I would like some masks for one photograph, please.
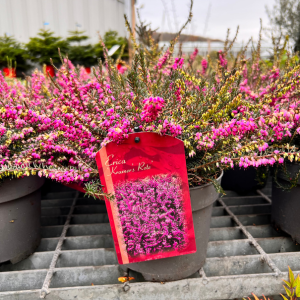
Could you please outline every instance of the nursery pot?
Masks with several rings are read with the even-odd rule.
[[[128,264],[122,266],[123,269],[128,268],[135,271],[140,272],[147,281],[156,281],[161,282],[184,279],[201,269],[205,262],[208,243],[213,203],[218,199],[219,195],[212,183],[210,183],[205,185],[193,188],[190,188],[190,194],[196,242],[197,252],[192,254],[178,256],[149,261]],[[220,184],[223,173],[217,180]]]
[[[48,74],[52,77],[56,76],[55,75],[54,67],[51,65],[46,65],[45,69],[47,76]]]
[[[89,67],[85,67],[85,71],[89,74],[91,73],[91,68]]]
[[[221,185],[224,190],[229,190],[234,191],[240,194],[246,194],[252,191],[263,188],[267,181],[267,177],[263,185],[260,185],[258,181],[256,179],[256,174],[257,170],[253,167],[252,166],[245,169],[243,168],[234,167],[233,169],[227,170],[224,173],[224,175],[222,179],[222,183]]]
[[[7,68],[3,68],[3,70],[5,77],[14,78],[16,77],[16,72],[15,68],[11,68],[5,67]]]
[[[290,190],[283,190],[277,187],[276,183],[273,180],[272,191],[272,222],[275,227],[280,229],[289,234],[295,240],[300,244],[300,220],[299,216],[300,210],[300,177],[297,182],[297,186]],[[292,178],[296,175],[300,168],[300,164],[295,163],[291,163],[286,165],[288,173],[290,174]],[[278,170],[278,176],[277,181],[282,185],[288,185],[283,173]]]
[[[36,249],[40,242],[41,237],[40,228],[41,206],[41,189],[40,189],[44,182],[44,178],[40,178],[37,176],[30,176],[19,179],[5,180],[0,186],[0,263],[8,261],[12,263],[16,263],[24,259],[32,253]]]

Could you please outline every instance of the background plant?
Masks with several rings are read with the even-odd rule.
[[[64,39],[54,35],[54,33],[47,30],[41,29],[36,37],[32,37],[27,44],[18,43],[13,37],[4,36],[0,38],[0,68],[2,69],[11,65],[16,66],[18,77],[23,77],[23,72],[26,73],[37,63],[42,67],[44,65],[50,65],[50,57],[56,65],[60,65],[61,61],[58,51],[58,47],[64,55],[67,55],[74,65],[85,66],[85,67],[96,66],[99,58],[104,58],[102,46],[98,43],[95,45],[85,43],[89,37],[85,35],[83,31],[71,31],[69,37]],[[113,31],[109,31],[104,34],[104,39],[109,48],[117,44],[121,46],[112,57],[126,59],[128,56],[128,48],[126,39],[118,36],[117,32]]]
[[[69,41],[69,46],[67,51],[68,55],[68,57],[73,64],[88,67],[95,65],[96,60],[96,56],[94,46],[90,44],[86,44],[85,42],[87,41],[89,37],[85,35],[84,36],[84,31],[80,31],[76,30],[77,31],[69,31],[70,35],[67,39],[68,43]]]
[[[1,69],[7,67],[8,67],[9,62],[11,62],[13,66],[16,65],[18,72],[18,74],[25,72],[31,67],[28,61],[28,56],[23,46],[19,43],[12,37],[10,36],[5,35],[1,37],[0,38],[0,67]]]
[[[128,58],[128,44],[125,38],[121,37],[119,37],[117,32],[115,31],[109,31],[104,34],[103,38],[103,42],[104,42],[107,49],[109,49],[113,46],[116,45],[120,45],[120,48],[113,54],[112,58],[115,59],[119,56],[121,55],[123,59]],[[101,41],[95,45],[95,53],[97,58],[105,59],[104,58],[104,49]]]
[[[59,55],[57,49],[59,48],[62,52],[66,54],[68,49],[69,45],[68,41],[54,35],[54,33],[49,30],[41,29],[36,37],[32,37],[29,42],[25,46],[31,61],[39,63],[41,65],[45,64],[49,66],[50,57],[54,63],[59,64],[60,60]]]

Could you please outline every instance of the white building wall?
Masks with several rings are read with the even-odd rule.
[[[35,37],[40,28],[49,29],[55,32],[55,34],[64,37],[68,37],[68,31],[77,29],[86,31],[86,34],[91,37],[89,42],[94,43],[98,42],[98,32],[102,35],[109,30],[114,30],[118,32],[120,36],[127,36],[123,14],[127,14],[130,21],[130,0],[0,0],[0,36],[6,35],[13,36],[20,42],[28,42],[30,37]],[[49,23],[49,25],[44,25],[44,23]]]

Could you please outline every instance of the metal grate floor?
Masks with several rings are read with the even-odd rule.
[[[263,190],[248,196],[239,196],[233,192],[228,191],[226,197],[220,198],[214,207],[206,262],[203,269],[187,279],[173,282],[159,283],[144,282],[140,274],[130,273],[135,279],[126,288],[118,281],[118,277],[124,276],[124,272],[119,268],[113,247],[113,242],[104,203],[90,198],[83,198],[83,195],[62,186],[53,184],[51,192],[43,196],[42,204],[42,240],[38,250],[25,260],[14,265],[10,264],[0,264],[0,299],[34,300],[43,297],[50,300],[59,299],[114,299],[130,300],[147,299],[171,300],[182,299],[194,300],[205,299],[232,299],[247,296],[254,292],[258,295],[275,295],[282,292],[282,278],[286,279],[289,265],[295,272],[300,271],[300,245],[295,244],[289,236],[274,229],[270,224],[271,205],[270,201],[271,183],[268,183],[267,187]]]

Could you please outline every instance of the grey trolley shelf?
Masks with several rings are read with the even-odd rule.
[[[163,283],[144,282],[141,275],[132,272],[128,273],[136,279],[125,286],[117,278],[125,275],[123,271],[119,268],[113,246],[113,241],[104,202],[85,197],[77,192],[62,186],[54,185],[52,191],[44,196],[42,202],[42,240],[38,250],[25,260],[14,265],[4,264],[0,266],[0,299],[33,300],[43,298],[52,300],[63,299],[76,299],[85,300],[89,299],[138,300],[145,299],[174,300],[232,299],[250,296],[253,291],[258,295],[277,295],[283,292],[282,279],[287,279],[288,265],[297,274],[300,269],[300,246],[293,242],[291,238],[284,233],[276,231],[270,224],[271,200],[271,183],[268,183],[266,188],[251,195],[241,197],[230,191],[216,202],[213,211],[207,257],[204,267],[188,279]]]

